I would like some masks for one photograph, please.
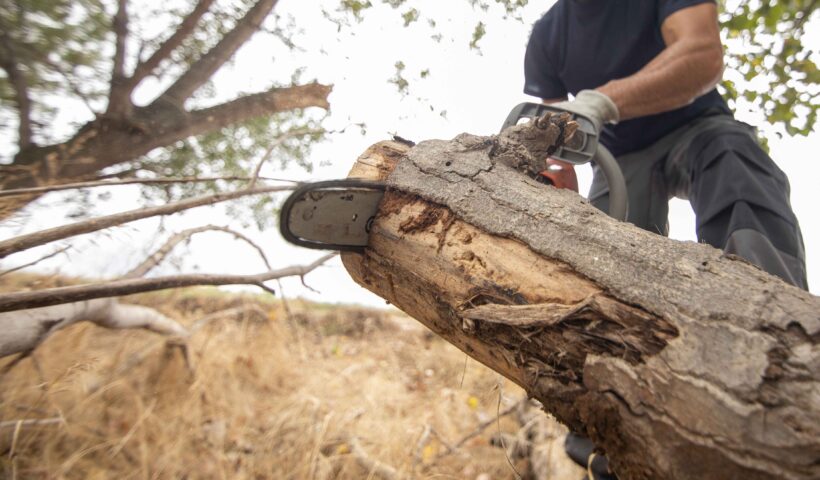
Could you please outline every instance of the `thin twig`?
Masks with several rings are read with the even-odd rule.
[[[247,304],[242,306],[218,311],[205,316],[196,321],[189,329],[192,335],[195,333],[216,320],[231,316],[237,316],[244,313],[253,313],[263,318],[267,318],[267,314],[260,306],[253,304]]]
[[[35,265],[43,261],[63,253],[71,248],[71,246],[66,246],[51,253],[45,255],[31,262],[0,272],[0,277],[10,273],[24,269]]]
[[[14,196],[19,195],[41,194],[58,191],[87,188],[119,186],[138,184],[146,185],[161,184],[196,183],[202,183],[220,181],[250,181],[254,177],[240,176],[215,176],[213,177],[178,177],[156,178],[125,178],[118,180],[100,180],[62,184],[61,185],[45,186],[4,190],[0,190],[0,197]],[[293,183],[299,183],[298,181],[292,180],[269,177],[258,177],[258,180],[275,181]]]
[[[258,274],[246,275],[196,274],[187,274],[145,279],[122,279],[92,284],[52,288],[29,292],[18,292],[0,295],[0,312],[14,311],[76,302],[98,298],[107,298],[172,288],[206,285],[234,285],[241,284],[258,286],[272,292],[262,282],[290,276],[304,276],[337,255],[336,253],[330,253],[305,266],[291,266]]]
[[[20,426],[21,427],[48,425],[58,424],[63,423],[64,420],[60,417],[52,417],[54,418],[38,419],[25,419],[4,421],[0,422],[0,429]]]
[[[516,410],[519,404],[527,400],[525,396],[524,398],[502,411],[497,411],[497,418],[490,419],[483,422],[472,432],[463,437],[453,445],[447,447],[445,451],[437,455],[434,459],[435,462],[442,458],[453,453],[470,440],[480,435],[485,430],[496,422],[496,420],[508,415]]]
[[[231,234],[236,238],[248,244],[258,252],[268,270],[274,270],[262,248],[256,243],[248,237],[241,233],[226,227],[208,225],[206,226],[184,230],[175,234],[168,238],[164,244],[141,263],[125,274],[122,278],[139,278],[144,276],[153,268],[164,260],[174,247],[180,243],[187,240],[195,234],[210,231],[219,231]]]
[[[313,129],[304,128],[300,129],[294,129],[283,133],[274,140],[268,147],[262,156],[254,169],[250,182],[247,188],[254,188],[262,168],[264,164],[269,158],[274,149],[282,144],[287,140],[294,137],[323,132],[325,130],[319,129]]]
[[[500,408],[502,399],[502,394],[501,385],[499,382],[498,395],[496,424],[497,422],[499,437],[507,462],[514,473],[517,480],[521,480],[522,476],[514,466],[508,454],[507,447],[505,443],[503,434],[501,430],[501,426],[500,422],[501,416]],[[512,407],[511,411],[517,409],[519,403],[520,403],[528,398],[524,397]]]
[[[292,189],[292,187],[276,186],[266,186],[253,189],[206,195],[158,206],[137,209],[101,217],[95,218],[16,237],[0,242],[0,259],[14,253],[62,239],[96,231],[134,221],[155,216],[166,215],[201,206],[214,204],[251,195],[278,192]]]

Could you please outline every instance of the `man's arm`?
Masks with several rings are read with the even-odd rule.
[[[719,34],[716,4],[705,3],[679,10],[666,18],[660,29],[667,47],[641,70],[631,76],[611,81],[596,89],[608,96],[617,105],[622,120],[660,113],[685,106],[713,88],[721,80],[723,69],[723,51]]]

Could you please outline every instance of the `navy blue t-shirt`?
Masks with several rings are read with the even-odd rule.
[[[681,9],[712,0],[559,0],[534,26],[525,54],[525,93],[544,99],[564,98],[566,94],[599,87],[611,80],[627,77],[637,72],[665,48],[660,26],[668,16]],[[716,108],[731,114],[725,102],[714,88],[687,106],[669,112],[623,121],[615,125],[606,125],[600,139],[615,156],[644,148],[666,134],[687,123],[707,110]]]

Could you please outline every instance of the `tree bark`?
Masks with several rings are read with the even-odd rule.
[[[798,479],[820,478],[820,299],[771,276],[744,261],[706,245],[671,240],[609,218],[573,192],[546,187],[511,167],[510,154],[527,157],[504,138],[462,135],[451,141],[425,141],[412,148],[392,141],[374,145],[355,163],[350,176],[385,180],[389,186],[372,227],[369,246],[363,254],[343,253],[343,263],[355,281],[392,303],[477,360],[513,380],[571,429],[587,434],[609,457],[611,466],[621,479],[687,478]]]
[[[315,107],[326,109],[330,106],[327,99],[332,87],[316,83],[280,88],[274,88],[265,92],[249,95],[209,108],[188,112],[167,107],[163,108],[149,106],[135,108],[132,117],[126,121],[119,121],[103,118],[92,121],[84,126],[70,139],[63,143],[46,147],[34,146],[19,152],[13,163],[0,169],[0,190],[13,189],[67,183],[92,177],[102,169],[138,158],[159,147],[166,146],[183,139],[219,129],[228,125],[279,112]],[[23,204],[31,199],[22,198],[18,202]]]

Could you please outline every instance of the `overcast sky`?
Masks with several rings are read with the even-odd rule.
[[[352,128],[314,149],[312,158],[317,166],[311,174],[297,168],[262,171],[267,175],[304,180],[317,180],[344,177],[357,156],[375,142],[389,138],[392,132],[416,141],[434,138],[450,138],[460,133],[495,134],[509,110],[519,102],[537,100],[523,95],[523,54],[532,24],[553,2],[532,2],[523,11],[523,22],[506,19],[495,6],[488,12],[474,11],[466,1],[420,1],[421,20],[405,29],[399,13],[387,7],[374,7],[363,22],[337,32],[336,26],[324,19],[317,3],[331,7],[339,2],[305,2],[281,0],[275,9],[278,14],[292,17],[303,32],[293,38],[302,51],[287,51],[264,35],[258,35],[238,53],[233,63],[214,77],[219,98],[230,99],[240,92],[255,92],[269,87],[273,81],[286,82],[296,68],[307,67],[305,77],[334,85],[327,127],[334,130],[360,121],[368,125],[365,135]],[[820,167],[815,157],[820,149],[819,133],[804,137],[779,139],[758,113],[741,106],[736,117],[761,128],[768,136],[773,158],[789,177],[792,185],[792,204],[802,226],[807,253],[810,289],[820,294],[820,214]],[[69,256],[59,256],[44,266],[70,275],[113,276],[124,273],[169,234],[156,235],[160,222],[154,218],[77,241]],[[204,233],[176,251],[174,259],[154,274],[168,274],[181,270],[240,274],[260,272],[265,268],[252,250],[221,233]],[[306,290],[297,280],[284,282],[285,294],[324,301],[384,305],[384,301],[354,284],[337,260],[307,277],[307,282],[321,293]],[[63,195],[47,195],[16,222],[0,227],[0,237],[65,223],[68,211]],[[274,228],[262,232],[247,227],[243,231],[265,246],[276,265],[305,264],[323,253],[288,246]],[[204,208],[163,220],[162,226],[167,233],[208,223],[244,228],[220,208]],[[670,215],[671,237],[683,240],[695,240],[694,217],[687,202],[672,200]],[[140,198],[137,188],[116,188],[111,199],[97,201],[96,213],[103,214],[137,207]],[[406,65],[404,75],[410,82],[409,94],[402,96],[388,79],[395,75],[395,63],[400,60]],[[26,262],[56,248],[52,245],[11,257],[0,265],[0,269]],[[480,19],[486,23],[487,35],[479,42],[481,54],[467,47],[474,27]],[[89,114],[76,105],[66,105],[57,121],[81,120]],[[803,45],[820,45],[819,28],[808,28]],[[589,166],[579,168],[584,193],[590,180]],[[148,98],[159,87],[145,84],[136,97]],[[437,32],[444,36],[440,43],[433,38]],[[427,22],[428,18],[436,21],[434,30]],[[430,75],[420,79],[426,69]]]

